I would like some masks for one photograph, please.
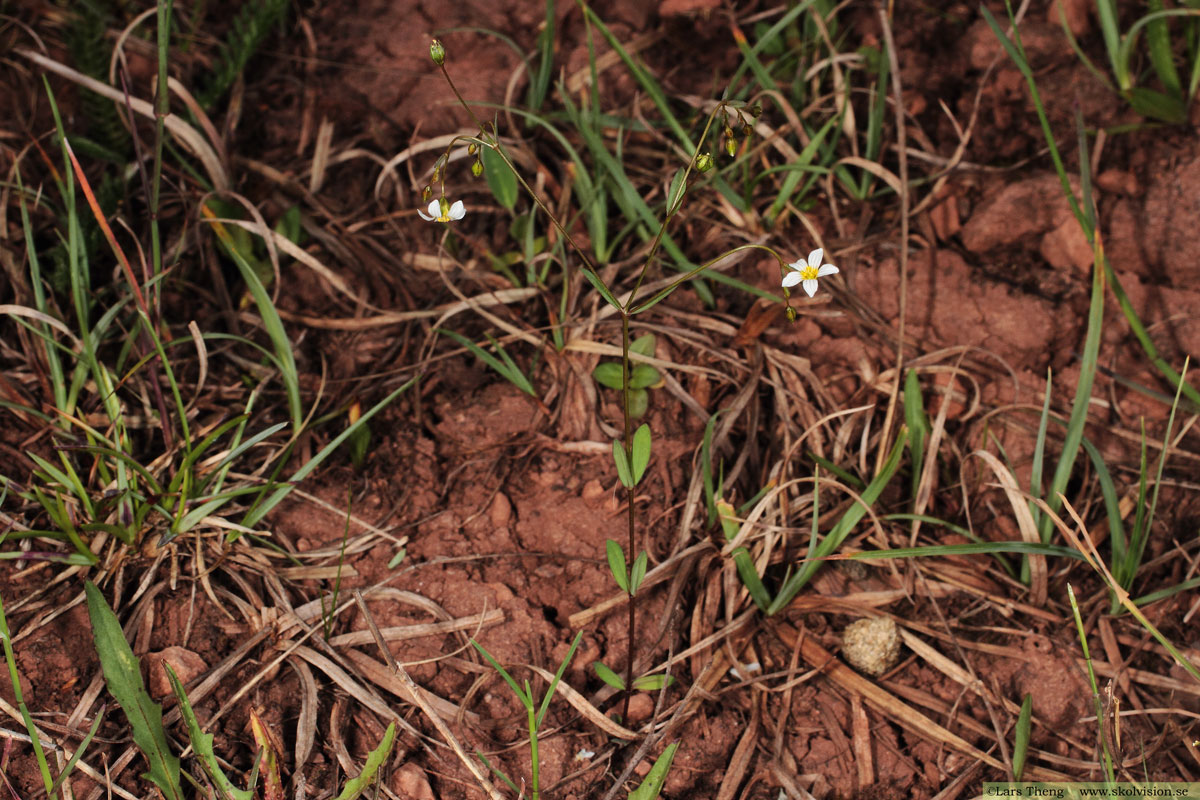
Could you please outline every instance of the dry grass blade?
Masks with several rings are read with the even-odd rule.
[[[314,745],[317,722],[317,707],[318,703],[317,686],[311,670],[301,659],[289,659],[288,663],[295,671],[299,677],[302,689],[301,698],[301,708],[296,725],[295,763],[298,768],[296,773],[300,773],[299,766],[307,764]]]
[[[821,670],[828,678],[848,692],[861,695],[867,702],[894,718],[905,728],[920,736],[926,737],[1000,770],[1007,768],[1002,762],[979,750],[966,741],[917,711],[871,681],[865,678],[838,660],[811,637],[805,635],[788,625],[780,624],[776,629],[780,637],[788,647],[796,647],[798,640],[801,655],[809,664]]]
[[[383,653],[393,674],[398,680],[404,691],[396,694],[407,694],[423,711],[447,743],[485,791],[494,800],[501,800],[501,796],[473,759],[468,756],[457,739],[441,719],[426,698],[427,692],[415,684],[411,677],[403,667],[394,660],[378,627],[365,602],[361,591],[355,589],[354,596],[355,603],[363,615],[378,646]]]
[[[603,714],[584,697],[564,681],[557,683],[555,694],[561,696],[587,719],[610,736],[628,740],[638,739],[638,734],[618,724]],[[540,668],[530,665],[525,666],[548,682],[554,681],[554,674]]]
[[[396,663],[397,671],[393,672],[388,666],[359,651],[351,649],[342,653],[361,673],[365,679],[409,703],[417,706],[427,713],[437,716],[446,721],[455,721],[461,714],[464,719],[473,724],[477,724],[481,721],[477,714],[463,710],[458,705],[446,700],[415,684],[410,678],[406,682],[402,676],[407,674],[402,665]],[[417,692],[414,696],[413,686]]]
[[[758,702],[753,701],[753,706],[750,721],[743,733],[733,753],[718,791],[717,800],[733,800],[751,762],[757,743],[760,724],[760,706]]]
[[[142,99],[128,96],[110,86],[43,55],[21,48],[17,48],[12,51],[46,70],[75,83],[123,106],[127,103],[134,112],[149,119],[155,119],[155,110],[152,104]],[[221,192],[230,189],[230,182],[223,166],[210,144],[179,116],[169,115],[164,120],[165,127],[180,143],[187,150],[200,160],[215,188]]]
[[[400,312],[390,312],[362,318],[329,318],[293,313],[278,308],[279,316],[288,321],[301,323],[310,327],[327,330],[360,331],[442,316],[452,316],[464,311],[526,301],[537,296],[541,290],[535,287],[500,290],[479,295],[469,299],[445,304],[429,309]],[[254,317],[247,317],[246,322],[254,322]]]
[[[505,619],[504,613],[499,609],[493,609],[478,615],[441,622],[417,624],[379,629],[380,635],[385,642],[401,641],[429,636],[475,630],[482,630],[503,623]],[[330,645],[337,647],[359,646],[376,640],[372,631],[354,631],[332,637],[329,641]]]
[[[1026,499],[1008,468],[993,454],[985,450],[976,450],[970,454],[984,462],[996,477],[997,481],[1009,500],[1020,532],[1023,540],[1030,543],[1041,543],[1040,538]],[[1033,606],[1045,607],[1048,593],[1046,557],[1041,555],[1029,555],[1028,559],[1030,575],[1030,601]]]

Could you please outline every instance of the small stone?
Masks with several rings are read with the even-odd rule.
[[[638,693],[632,695],[629,700],[628,719],[628,724],[637,724],[644,721],[650,717],[653,713],[655,705],[655,699],[648,694]]]
[[[853,667],[866,674],[877,677],[885,673],[897,663],[900,650],[900,635],[895,622],[889,617],[859,619],[846,627],[843,633],[842,654]]]
[[[429,781],[423,769],[414,762],[406,762],[392,776],[392,785],[394,793],[404,800],[435,800]]]
[[[149,690],[152,697],[160,699],[173,693],[168,676],[162,665],[164,661],[172,668],[180,680],[185,686],[196,678],[206,673],[209,667],[203,658],[195,652],[179,646],[172,646],[160,651],[147,654],[144,658],[149,671]]]
[[[507,528],[512,516],[512,504],[503,492],[497,492],[493,499],[488,512],[490,521],[494,528]]]

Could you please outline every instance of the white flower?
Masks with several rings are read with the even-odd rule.
[[[838,273],[838,267],[828,264],[822,264],[823,258],[823,250],[819,248],[810,252],[806,261],[797,261],[787,265],[789,269],[794,270],[783,276],[782,287],[791,287],[799,283],[810,298],[814,295],[818,287],[818,278]]]
[[[465,206],[461,200],[455,201],[452,205],[444,198],[431,200],[428,209],[428,214],[418,209],[419,216],[426,221],[447,222],[463,219],[465,213]]]

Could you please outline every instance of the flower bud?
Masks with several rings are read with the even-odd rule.
[[[789,323],[794,323],[797,319],[797,313],[795,309],[789,305],[786,309],[786,318]]]
[[[472,174],[477,178],[481,176],[484,172],[484,168],[480,160],[476,159],[473,163],[471,167]]]
[[[730,139],[734,137],[734,132],[732,128],[728,122],[726,122],[723,133],[726,139]]]
[[[436,165],[432,173],[431,182],[438,182],[441,178],[441,167]]]
[[[751,138],[753,134],[753,130],[751,125],[745,124],[742,128],[742,136],[748,139]]]
[[[476,142],[472,142],[468,145],[468,149],[467,151],[469,155],[475,155],[478,151],[478,146]]]
[[[428,203],[432,196],[432,189],[430,185],[426,185],[423,189],[422,194],[422,198],[423,202]]]
[[[713,160],[711,154],[708,152],[703,152],[697,157],[696,164],[696,168],[702,173],[710,171],[713,167]]]
[[[730,136],[726,139],[725,146],[727,154],[731,157],[736,155],[738,147],[738,142],[734,137]]]
[[[445,57],[445,52],[444,45],[436,38],[431,41],[430,48],[430,56],[432,61],[439,66],[443,65]]]
[[[748,109],[748,112],[751,116],[756,118],[760,116],[762,112],[762,107],[760,103],[756,103]]]

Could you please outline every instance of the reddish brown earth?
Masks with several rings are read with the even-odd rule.
[[[971,521],[985,538],[1019,538],[990,474],[965,454],[998,439],[1025,483],[1047,370],[1053,371],[1055,409],[1070,409],[1084,335],[1093,260],[1053,173],[1024,83],[972,5],[951,2],[938,14],[899,3],[894,27],[913,150],[949,160],[975,114],[962,159],[928,207],[915,216],[902,290],[895,200],[837,210],[823,194],[808,216],[841,271],[790,326],[779,316],[758,335],[736,336],[766,306],[723,290],[713,311],[682,291],[650,317],[676,385],[651,392],[655,455],[637,508],[652,567],[707,540],[639,603],[638,653],[651,667],[692,647],[751,607],[699,512],[680,533],[706,416],[731,405],[745,383],[762,379],[720,450],[727,470],[746,452],[732,491],[744,502],[770,478],[783,446],[830,412],[871,405],[866,415],[826,425],[804,446],[857,470],[864,419],[884,425],[903,290],[906,332],[927,393],[954,382],[947,432],[966,467],[948,458],[929,513],[966,525],[961,480],[971,485]],[[605,560],[605,539],[625,540],[625,505],[607,447],[621,420],[613,393],[590,381],[598,353],[512,345],[525,366],[536,360],[537,402],[443,340],[421,383],[381,414],[363,471],[342,457],[309,480],[267,520],[272,541],[306,567],[338,565],[349,503],[358,523],[350,524],[339,595],[384,586],[365,601],[380,629],[464,619],[458,629],[390,642],[391,655],[444,706],[453,733],[514,777],[530,774],[522,707],[467,641],[473,636],[521,679],[558,666],[578,630],[583,641],[563,679],[606,713],[621,710],[589,665],[624,666],[630,652],[624,605],[593,611],[616,594]],[[996,726],[1011,744],[1012,705],[1033,694],[1033,766],[1044,776],[1096,779],[1091,699],[1065,597],[1068,580],[1085,597],[1100,597],[1101,585],[1081,564],[1052,565],[1048,604],[1039,609],[984,556],[829,567],[776,620],[753,619],[719,644],[676,660],[663,721],[718,656],[738,660],[740,679],[728,671],[670,737],[681,744],[663,793],[667,798],[773,798],[798,786],[817,797],[968,797],[1006,774],[938,741],[917,713],[999,760]],[[363,761],[389,722],[316,660],[333,658],[427,738],[401,733],[385,784],[398,798],[482,798],[475,780],[391,679],[358,609],[341,612],[326,646],[315,614],[310,638],[280,620],[334,586],[331,569],[314,579],[274,552],[242,542],[216,566],[217,544],[189,538],[160,553],[131,553],[104,585],[126,627],[159,697],[158,656],[199,679],[232,657],[232,666],[196,709],[235,772],[252,767],[251,706],[281,739],[285,786],[325,798]],[[466,98],[499,103],[524,96],[516,53],[495,37],[451,29],[470,25],[502,31],[529,52],[544,14],[539,3],[373,1],[308,8],[254,65],[230,150],[306,184],[315,122],[333,121],[337,144],[388,157],[468,123],[426,56],[430,34],[442,31],[451,71]],[[311,393],[325,377],[330,410],[354,397],[376,401],[430,355],[430,320],[394,326],[305,325],[301,317],[346,320],[453,303],[448,281],[470,296],[507,286],[482,257],[507,241],[507,221],[481,184],[467,184],[462,269],[440,250],[443,232],[412,217],[435,148],[400,168],[377,196],[378,165],[361,158],[334,165],[306,211],[343,238],[340,251],[313,248],[372,309],[356,307],[312,272],[294,266],[279,294]],[[1141,127],[1095,144],[1096,192],[1104,249],[1163,357],[1175,366],[1200,349],[1200,150],[1192,127]],[[104,697],[78,574],[5,562],[1,585],[26,702],[46,731],[75,747]],[[666,0],[659,7],[621,0],[597,6],[622,42],[653,34],[641,54],[671,93],[705,95],[740,63],[724,7]],[[1112,462],[1135,467],[1139,419],[1159,438],[1170,406],[1133,388],[1167,392],[1109,294],[1089,434]],[[1021,28],[1056,135],[1076,175],[1074,108],[1096,129],[1142,122],[1083,69],[1042,7]],[[787,627],[835,655],[846,623],[879,612],[981,683],[968,689],[911,646],[877,683],[913,711],[907,720],[864,698],[784,634]],[[1198,692],[1139,628],[1092,601],[1087,621],[1104,681],[1121,667],[1122,708],[1196,707]],[[600,798],[634,752],[561,700],[552,705],[540,751],[546,798]],[[1189,489],[1190,438],[1174,458],[1141,594],[1191,577],[1196,508]],[[1194,780],[1198,769],[1190,719],[1135,716],[1123,721],[1130,767],[1165,780]],[[85,760],[138,797],[151,792],[113,706]],[[558,3],[558,56],[568,76],[588,63],[579,9]],[[17,798],[36,797],[41,783],[27,746],[6,735],[5,772]],[[1188,592],[1147,610],[1176,645],[1194,647]],[[250,167],[238,188],[271,213],[297,199]],[[873,6],[847,8],[848,51],[883,38]],[[724,244],[702,211],[676,224],[697,258]],[[602,77],[605,106],[626,109],[640,90],[620,65]],[[779,280],[775,261],[747,258],[729,274],[774,293]],[[9,421],[0,426],[5,458],[20,472],[34,430]],[[797,259],[816,245],[794,217],[769,242]],[[545,303],[534,301],[493,311],[523,331],[546,323]],[[581,326],[576,338],[614,344],[620,335],[610,319]],[[1085,4],[1067,4],[1085,47],[1100,46]],[[1090,525],[1103,528],[1098,491],[1076,495]],[[498,330],[468,312],[450,326],[476,336]],[[799,555],[811,521],[807,515],[770,524],[788,526]],[[655,713],[647,694],[631,704],[632,725]],[[861,550],[880,546],[865,524],[847,543]],[[97,800],[103,787],[79,776],[75,797]],[[896,488],[881,501],[887,510],[906,511],[907,494]],[[1176,679],[1172,689],[1145,683],[1133,671]],[[912,156],[912,174],[932,174],[930,163]],[[925,528],[928,543],[963,539]],[[592,296],[576,304],[577,320],[592,314]],[[317,432],[302,447],[315,451],[331,434]],[[906,546],[908,530],[896,527],[889,546]],[[749,663],[760,664],[760,680],[744,681]],[[789,478],[812,470],[796,461]]]

